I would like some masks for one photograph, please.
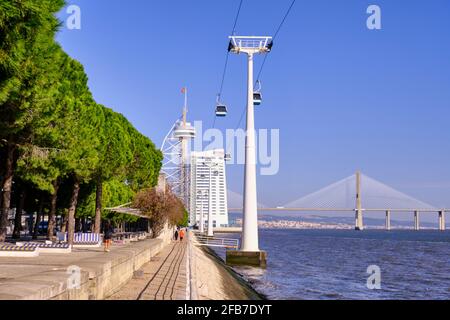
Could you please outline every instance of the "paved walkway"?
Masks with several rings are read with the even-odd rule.
[[[143,266],[128,283],[108,299],[111,300],[185,300],[188,298],[187,293],[187,250],[188,238],[181,242],[173,242],[165,247],[161,252],[151,259],[151,261]]]
[[[103,248],[75,249],[69,254],[56,254],[42,253],[37,257],[28,258],[10,257],[0,257],[0,300],[8,299],[36,299],[43,300],[55,298],[62,299],[103,299],[116,291],[115,285],[119,287],[127,282],[133,275],[133,265],[140,266],[147,262],[148,256],[154,256],[164,248],[163,240],[158,239],[149,239],[122,245],[113,245],[110,253],[104,253]],[[67,290],[68,283],[72,280],[73,272],[71,268],[75,266],[81,270],[81,290]],[[92,287],[90,282],[95,279],[96,286]]]

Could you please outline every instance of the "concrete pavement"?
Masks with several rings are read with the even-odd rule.
[[[175,241],[167,246],[149,262],[136,272],[134,278],[108,299],[113,300],[189,300],[187,288],[187,238],[183,242]]]
[[[112,294],[129,281],[137,270],[164,248],[166,241],[159,239],[149,239],[125,245],[113,246],[111,252],[105,253],[102,248],[86,249],[75,249],[69,254],[50,254],[42,253],[38,257],[28,258],[4,257],[0,258],[0,300],[18,300],[77,299],[85,300],[90,299],[103,299]],[[74,270],[80,270],[74,274]]]

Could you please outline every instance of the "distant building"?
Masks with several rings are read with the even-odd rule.
[[[211,204],[213,223],[213,227],[224,227],[228,226],[227,190],[225,166],[225,153],[223,149],[218,149],[201,152],[191,152],[191,168],[190,172],[191,176],[190,205],[190,224],[199,226],[201,212],[203,207],[204,221],[205,228],[207,226],[209,205],[209,182],[211,177]]]

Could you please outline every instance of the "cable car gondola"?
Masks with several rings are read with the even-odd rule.
[[[224,105],[219,104],[219,105],[216,106],[216,110],[215,112],[217,117],[226,117],[227,115],[227,107]]]
[[[255,106],[257,106],[261,105],[262,101],[261,86],[261,84],[259,80],[257,82],[258,87],[259,86],[257,90],[254,91],[253,96],[253,102]]]
[[[220,102],[220,98],[221,96],[222,95],[218,94],[216,102],[216,110],[215,112],[217,117],[226,117],[227,115],[227,109],[226,105]]]
[[[257,106],[261,105],[262,101],[262,97],[261,93],[257,92],[256,91],[253,95],[253,97],[254,105],[258,105]]]

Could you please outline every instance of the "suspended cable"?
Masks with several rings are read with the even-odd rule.
[[[246,106],[244,106],[244,108],[243,112],[242,112],[237,126],[236,127],[237,130],[239,128],[244,117],[246,112]]]
[[[296,2],[296,0],[293,0],[287,11],[277,29],[272,39],[273,43],[275,41],[277,37],[285,23],[293,8]],[[256,79],[256,81],[259,81],[261,77],[262,72],[266,63],[266,62],[268,55],[265,55],[260,69],[258,75]]]
[[[225,63],[223,72],[221,84],[219,94],[219,96],[220,98],[223,92],[223,89],[226,76],[229,58],[230,53],[231,52],[227,51]],[[235,32],[237,24],[240,14],[243,2],[243,0],[240,0],[240,2],[236,16],[234,22],[231,34],[232,36]]]
[[[277,28],[272,39],[273,43],[275,41],[285,23],[291,12],[297,0],[293,0],[287,11],[284,16],[281,22]],[[260,81],[261,75],[262,73],[268,57],[267,53],[265,56],[264,54],[264,58],[257,76],[255,84]],[[244,117],[246,111],[245,108],[244,109],[239,120],[238,124],[235,128],[239,128]]]
[[[225,62],[223,70],[220,88],[217,98],[219,102],[221,98],[222,97],[224,85],[226,77],[228,66],[230,52],[228,50],[227,52]],[[235,17],[231,34],[232,36],[235,32],[236,28],[238,22],[242,7],[243,3],[243,0],[240,0],[239,6]],[[213,128],[215,127],[216,117],[214,116],[213,124]]]

